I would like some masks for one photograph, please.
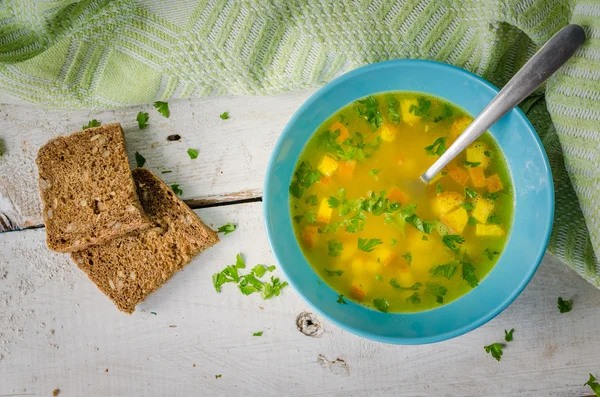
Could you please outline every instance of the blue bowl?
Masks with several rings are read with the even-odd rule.
[[[372,94],[389,91],[406,91],[421,92],[447,99],[475,116],[497,95],[498,89],[483,79],[462,69],[438,62],[419,60],[396,60],[369,65],[352,71],[336,79],[319,90],[302,105],[285,127],[274,149],[267,170],[264,189],[263,205],[268,236],[274,254],[286,278],[300,295],[323,316],[342,328],[360,336],[382,342],[401,344],[421,344],[437,342],[458,336],[474,329],[489,321],[514,301],[530,280],[541,262],[550,234],[554,211],[554,192],[551,172],[546,154],[534,129],[520,109],[514,109],[489,129],[507,160],[515,194],[515,207],[512,228],[504,251],[496,265],[476,288],[453,302],[435,309],[418,313],[384,313],[375,311],[349,301],[347,305],[337,304],[338,293],[323,282],[304,257],[293,231],[289,201],[289,187],[296,164],[308,140],[321,124],[338,110],[356,100]]]

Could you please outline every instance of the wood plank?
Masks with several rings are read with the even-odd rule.
[[[583,385],[590,372],[600,376],[598,332],[600,325],[600,292],[553,258],[547,256],[537,274],[516,302],[491,322],[466,335],[441,343],[419,346],[394,346],[368,341],[352,335],[321,319],[324,332],[320,338],[307,337],[296,329],[296,318],[302,311],[312,311],[290,287],[274,300],[263,301],[257,296],[243,296],[230,284],[218,295],[211,285],[211,275],[234,261],[236,252],[241,252],[249,264],[274,263],[264,228],[260,202],[197,210],[201,217],[216,227],[227,222],[238,223],[238,231],[223,237],[222,242],[203,254],[143,303],[131,317],[120,313],[64,256],[46,251],[43,229],[0,234],[0,395],[50,395],[55,387],[61,390],[60,396],[189,396],[193,395],[254,396],[385,396],[569,396],[591,394]],[[484,352],[483,345],[502,341],[505,329],[515,328],[514,341],[508,345],[500,363]],[[556,308],[557,296],[573,299],[573,312],[561,315]],[[251,336],[256,331],[265,331],[262,337]]]
[[[227,97],[176,101],[170,104],[171,114],[169,119],[164,118],[150,105],[93,113],[86,111],[53,111],[17,105],[0,105],[0,129],[6,153],[0,160],[0,231],[34,226],[42,224],[35,160],[37,150],[51,138],[78,130],[92,118],[104,123],[121,122],[125,133],[130,164],[135,167],[135,151],[146,157],[146,167],[157,174],[169,184],[179,184],[184,193],[182,197],[194,206],[260,197],[267,163],[273,147],[285,124],[294,112],[315,90],[305,91],[267,97]],[[140,110],[150,113],[149,128],[140,131],[135,118]],[[192,161],[187,154],[187,148],[199,150],[199,157]],[[180,141],[168,141],[167,137],[176,134],[182,136]],[[227,110],[231,117],[223,121],[218,115]]]

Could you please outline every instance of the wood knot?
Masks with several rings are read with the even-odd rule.
[[[318,338],[321,337],[324,332],[321,322],[313,313],[307,312],[306,311],[299,314],[296,319],[296,325],[298,330],[302,333],[307,336]]]

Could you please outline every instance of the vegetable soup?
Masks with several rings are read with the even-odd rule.
[[[340,294],[338,304],[346,304],[348,299],[384,312],[412,312],[428,310],[455,300],[477,286],[496,263],[505,244],[511,223],[514,204],[507,164],[494,140],[487,132],[462,153],[427,186],[418,178],[470,124],[472,117],[453,104],[438,98],[410,92],[391,92],[367,97],[341,109],[322,125],[310,139],[299,159],[290,188],[290,205],[296,237],[307,260],[324,281]]]

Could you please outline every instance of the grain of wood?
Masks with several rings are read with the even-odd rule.
[[[394,346],[369,341],[345,332],[322,318],[323,333],[319,339],[307,336],[297,330],[297,316],[304,311],[313,312],[290,287],[272,300],[262,301],[258,295],[242,296],[233,284],[225,285],[219,295],[212,286],[211,274],[234,262],[236,253],[241,252],[249,264],[274,263],[264,228],[260,202],[197,210],[198,215],[215,228],[230,221],[239,225],[235,232],[222,237],[222,243],[205,252],[140,306],[132,317],[120,313],[66,257],[46,250],[43,229],[0,234],[0,362],[0,394],[46,395],[59,385],[63,395],[105,396],[109,395],[178,396],[202,395],[245,396],[260,394],[264,396],[292,395],[297,396],[570,396],[590,394],[584,385],[589,373],[600,374],[598,331],[600,327],[600,292],[552,257],[546,256],[536,275],[515,303],[493,320],[473,332],[445,342],[420,346]],[[486,354],[482,346],[503,340],[505,329],[515,328],[514,341],[509,343],[500,363]],[[574,300],[572,313],[560,314],[556,307],[557,295]],[[265,331],[262,337],[251,336],[258,330]]]
[[[35,161],[36,151],[51,138],[78,130],[91,119],[97,119],[103,123],[120,122],[123,126],[130,165],[136,167],[135,153],[139,152],[146,160],[145,167],[160,176],[169,185],[178,183],[183,191],[182,197],[194,206],[259,197],[262,193],[264,174],[271,151],[285,124],[294,112],[315,90],[308,90],[271,97],[228,97],[177,101],[170,104],[171,116],[167,119],[160,115],[151,105],[94,113],[83,111],[52,111],[17,105],[0,105],[0,129],[6,150],[5,154],[0,160],[0,231],[18,229],[42,224],[41,205],[38,196]],[[150,117],[148,129],[140,130],[135,117],[139,111],[149,112]],[[190,148],[200,151],[197,159],[191,159],[186,152]],[[180,141],[168,141],[167,137],[174,134],[181,135]],[[218,115],[227,110],[231,117],[223,121]]]

